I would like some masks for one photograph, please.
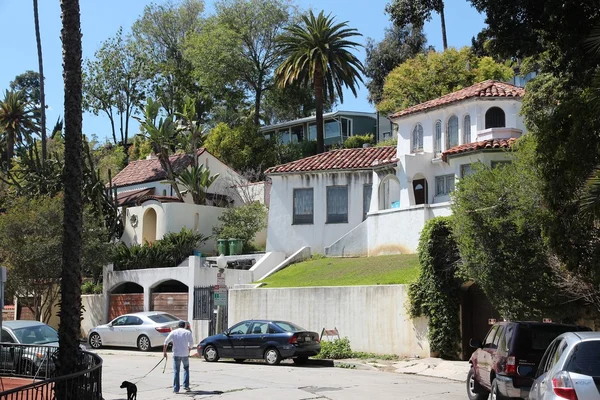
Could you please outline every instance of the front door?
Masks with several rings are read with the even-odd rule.
[[[268,322],[255,322],[252,327],[246,338],[246,350],[247,358],[254,359],[263,359],[264,346],[268,340],[269,330],[269,326]]]
[[[427,183],[425,179],[420,179],[416,180],[413,180],[413,189],[414,191],[415,205],[427,204],[426,198],[427,200]]]

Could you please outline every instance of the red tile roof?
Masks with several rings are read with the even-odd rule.
[[[491,80],[487,80],[443,96],[405,109],[390,115],[390,118],[395,118],[419,112],[425,111],[449,104],[472,98],[523,98],[525,90],[512,84]]]
[[[465,153],[482,150],[490,150],[505,149],[510,148],[514,144],[517,139],[515,138],[511,138],[507,139],[492,139],[460,145],[451,148],[442,153],[442,161],[447,162],[448,156],[453,156],[458,154]]]
[[[346,149],[334,150],[281,165],[275,166],[267,169],[266,174],[281,173],[288,173],[314,171],[337,170],[362,169],[367,169],[382,165],[391,164],[397,162],[395,146],[387,146],[383,147],[375,147]]]

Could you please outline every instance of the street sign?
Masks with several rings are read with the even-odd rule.
[[[227,287],[225,283],[225,275],[221,272],[217,272],[217,283],[214,287],[214,306],[227,306]]]
[[[214,292],[214,305],[217,306],[226,306],[227,304],[227,292],[225,291]]]

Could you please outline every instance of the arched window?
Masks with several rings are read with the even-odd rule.
[[[463,129],[463,144],[471,143],[471,124],[470,115],[467,114],[464,118]]]
[[[442,124],[440,120],[438,120],[435,125],[435,148],[434,150],[436,155],[440,154],[442,151]]]
[[[446,149],[449,149],[458,145],[459,144],[458,127],[459,124],[457,116],[452,116],[448,121],[448,123]]]
[[[424,150],[423,149],[423,129],[422,125],[419,123],[413,128],[412,137],[412,151],[413,153]]]
[[[485,117],[485,129],[492,128],[506,127],[505,118],[505,113],[501,108],[497,107],[492,107],[487,110]]]

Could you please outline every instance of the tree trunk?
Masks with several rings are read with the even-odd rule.
[[[315,96],[316,114],[317,136],[317,154],[324,152],[324,132],[323,109],[323,88],[324,82],[323,73],[319,64],[318,63],[315,72],[315,80],[314,84]]]
[[[40,89],[41,135],[42,157],[42,165],[44,168],[47,155],[46,130],[45,98],[45,92],[42,51],[40,30],[38,12],[38,0],[33,0],[34,13],[34,17],[36,37],[38,57],[40,81]]]
[[[443,45],[444,50],[446,50],[448,46],[447,44],[446,27],[445,21],[444,10],[443,5],[439,13],[440,14],[441,22],[442,33]]]
[[[15,132],[11,129],[7,129],[7,164],[9,171],[12,166],[12,159],[14,155],[15,139]]]
[[[59,361],[58,370],[60,375],[66,375],[77,371],[78,338],[80,334],[81,292],[82,221],[83,217],[82,208],[82,53],[80,22],[80,9],[78,0],[61,0],[61,10],[62,26],[61,37],[63,48],[64,110],[65,132],[65,155],[63,179],[64,189],[64,210],[61,282],[61,293],[59,339]],[[57,385],[57,398],[75,400],[66,386]]]
[[[262,75],[257,83],[257,84],[255,96],[255,104],[254,115],[253,122],[254,120],[254,125],[258,127],[260,124],[260,110],[261,100],[263,88],[263,82]]]

